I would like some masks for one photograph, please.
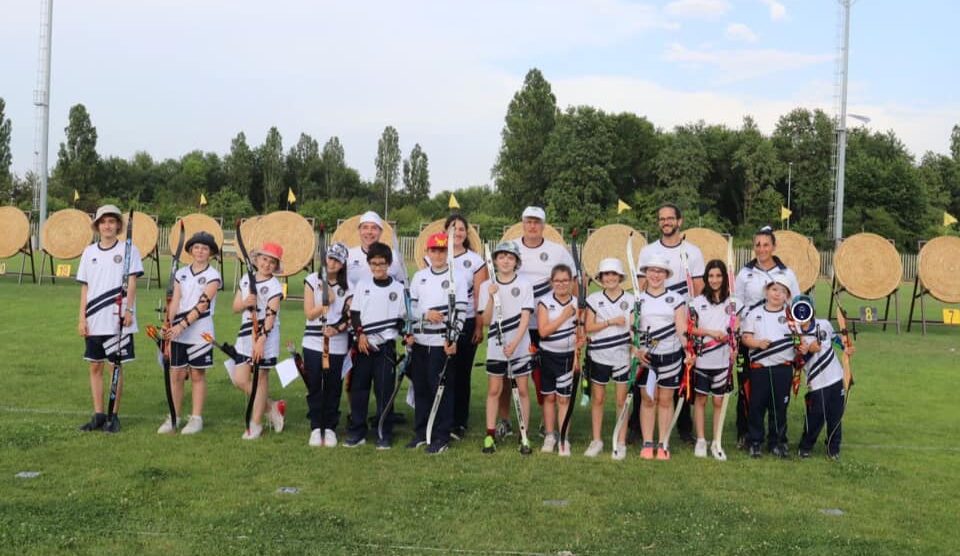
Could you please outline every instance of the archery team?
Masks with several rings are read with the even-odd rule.
[[[627,444],[638,442],[641,459],[670,460],[670,435],[675,424],[681,440],[693,444],[695,457],[707,457],[704,415],[708,397],[713,397],[714,419],[709,454],[721,461],[727,458],[720,441],[725,410],[737,370],[737,444],[756,459],[766,451],[787,458],[787,407],[801,369],[807,374],[803,433],[797,454],[808,458],[823,427],[827,456],[839,460],[846,392],[844,371],[831,346],[837,343],[848,357],[853,346],[844,347],[829,320],[813,318],[813,300],[800,292],[795,274],[775,255],[776,234],[767,226],[754,235],[755,256],[731,281],[728,265],[719,259],[704,263],[701,251],[682,236],[680,208],[668,203],[657,210],[660,238],[640,250],[639,266],[625,270],[619,258],[602,259],[593,280],[600,289],[578,300],[579,263],[565,246],[544,238],[546,215],[541,207],[527,207],[522,214],[523,238],[499,243],[484,259],[471,247],[466,217],[453,213],[440,232],[426,238],[426,267],[409,279],[395,240],[392,248],[379,241],[385,225],[374,211],[360,216],[358,247],[336,243],[325,249],[321,269],[305,277],[303,356],[297,360],[308,390],[309,446],[336,447],[342,392],[346,383],[350,409],[343,446],[358,447],[372,434],[378,451],[392,448],[395,398],[404,374],[411,378],[414,415],[413,437],[405,447],[440,454],[467,432],[474,353],[487,332],[487,390],[482,453],[491,454],[512,433],[511,406],[518,415],[520,452],[531,454],[529,375],[543,415],[541,452],[570,456],[569,417],[580,377],[590,404],[591,440],[583,455],[595,458],[605,450],[602,436],[606,385],[613,381],[618,419],[610,449],[613,460],[625,459]],[[82,286],[78,331],[85,339],[94,415],[80,430],[118,432],[122,375],[114,379],[108,409],[104,411],[103,366],[134,359],[136,278],[144,273],[139,251],[119,240],[125,224],[117,206],[100,206],[92,224],[100,240],[85,249],[76,277]],[[213,235],[199,231],[185,242],[192,263],[176,272],[163,330],[154,335],[168,368],[170,413],[157,433],[195,434],[202,430],[207,370],[213,366],[213,315],[222,277],[209,262],[219,251]],[[257,372],[275,368],[280,352],[281,246],[268,241],[251,253],[249,272],[241,278],[231,308],[242,316],[235,346],[221,346],[234,362],[232,383],[249,397],[248,425],[241,438],[252,441],[262,436],[264,416],[277,433],[284,428],[285,402],[269,399],[268,380],[257,380]],[[192,382],[192,413],[187,420],[179,419],[186,377]],[[367,421],[371,388],[376,402],[376,415]],[[623,290],[626,279],[634,285],[633,294]],[[398,338],[406,354],[397,356]]]

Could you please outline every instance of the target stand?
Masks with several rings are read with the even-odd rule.
[[[928,241],[918,241],[919,254],[918,259],[918,266],[914,284],[907,327],[909,333],[913,323],[921,323],[921,331],[925,336],[927,326],[960,325],[960,308],[949,309],[944,312],[952,317],[949,321],[942,319],[928,319],[926,315],[925,298],[929,296],[945,304],[952,305],[960,305],[960,238],[951,236],[941,236]],[[920,319],[914,319],[916,305],[919,299]]]
[[[834,302],[841,306],[841,295],[845,292],[856,298],[869,301],[885,299],[885,307],[882,318],[872,318],[872,311],[865,311],[862,316],[848,318],[848,322],[863,324],[880,324],[886,332],[887,325],[894,324],[899,335],[901,328],[899,313],[899,291],[903,270],[901,259],[892,241],[872,233],[860,233],[843,240],[835,253],[833,264],[834,269],[828,315],[832,316]],[[894,310],[894,319],[890,319],[891,303]]]
[[[10,206],[0,207],[0,259],[8,259],[18,254],[22,254],[19,272],[8,272],[5,261],[0,260],[0,276],[17,276],[18,284],[22,284],[24,275],[30,275],[35,284],[37,279],[32,243],[30,236],[30,221],[28,215],[16,207]],[[30,274],[24,272],[28,257],[30,262]]]

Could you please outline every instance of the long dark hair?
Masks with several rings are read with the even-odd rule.
[[[714,259],[708,262],[705,266],[703,278],[704,283],[702,293],[711,304],[717,304],[727,299],[729,296],[730,287],[729,282],[729,277],[726,265],[722,260]],[[710,286],[708,278],[710,270],[715,268],[719,269],[722,276],[722,281],[719,290],[715,290]]]
[[[448,230],[451,224],[456,221],[462,222],[464,226],[466,234],[464,240],[463,245],[466,250],[471,250],[469,235],[470,227],[465,217],[460,213],[453,213],[446,218],[444,225],[444,233]],[[449,238],[450,241],[453,241],[453,238]]]

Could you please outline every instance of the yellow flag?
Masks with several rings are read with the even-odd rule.
[[[448,208],[451,209],[458,209],[461,207],[460,206],[454,194],[452,192],[451,194],[448,203]]]
[[[780,217],[781,221],[786,220],[788,220],[792,214],[791,210],[783,206],[781,206]]]
[[[291,204],[296,202],[296,197],[293,192],[292,188],[288,188],[288,195],[287,199],[288,203],[292,203]]]
[[[624,202],[618,198],[617,213],[618,215],[624,212],[624,211],[631,210],[632,207]]]
[[[205,206],[208,204],[204,194],[202,192],[201,194],[199,203],[201,207],[204,206]]]
[[[80,197],[78,192],[75,188],[73,199],[74,203],[78,201]]]
[[[944,212],[943,217],[943,226],[945,227],[949,226],[958,222],[957,218],[953,216],[946,212]]]

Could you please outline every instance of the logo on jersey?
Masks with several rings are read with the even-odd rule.
[[[392,301],[396,301],[398,296],[396,292],[390,292],[389,296],[389,300]]]
[[[420,283],[422,284],[426,284],[427,281],[426,278],[421,278]]]
[[[197,279],[198,284],[203,285],[206,283],[206,277],[201,276],[198,280]]]
[[[468,268],[467,269],[471,268],[472,264],[473,263],[469,260],[465,260],[463,264],[464,268]]]
[[[123,258],[121,255],[117,254],[113,257],[113,261],[118,264],[122,262]]]
[[[260,294],[265,295],[268,293],[268,287],[266,286],[262,286],[259,291],[260,291]]]
[[[359,266],[360,262],[361,261],[354,259],[356,260],[351,261],[352,266]]]
[[[778,317],[778,322],[781,324],[785,324],[786,322],[786,317],[782,315]]]
[[[620,309],[623,310],[627,310],[629,306],[629,305],[625,300],[620,303]]]
[[[513,297],[519,297],[520,293],[520,291],[519,287],[514,287],[511,289],[511,293]]]
[[[545,252],[542,252],[539,256],[540,260],[545,262],[546,261],[548,260],[549,256],[549,254]]]
[[[444,288],[445,289],[449,288],[450,284],[448,280],[444,280],[441,285],[443,289]]]
[[[823,342],[827,340],[827,332],[823,330],[818,330],[818,335],[820,342]]]
[[[668,303],[669,304],[674,302],[674,297],[672,296],[667,296],[665,300],[667,304]]]
[[[93,263],[91,264],[96,264],[97,262],[97,258],[93,257],[91,262]]]
[[[733,304],[727,304],[725,308],[725,312],[726,314],[731,315],[735,313],[735,309]]]
[[[335,292],[338,297],[344,297],[346,293],[344,289],[339,286],[335,288]]]

